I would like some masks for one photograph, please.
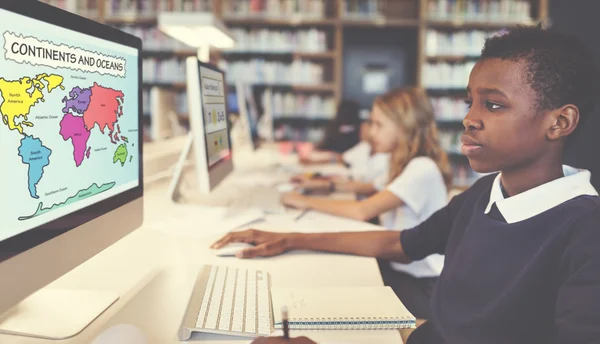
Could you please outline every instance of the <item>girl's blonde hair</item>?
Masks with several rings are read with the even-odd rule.
[[[376,99],[374,105],[379,107],[403,132],[404,142],[400,142],[397,147],[391,154],[389,179],[390,181],[399,176],[407,165],[413,158],[421,156],[429,157],[436,163],[442,174],[446,186],[450,188],[452,181],[452,171],[446,154],[440,145],[433,109],[426,92],[419,88],[404,88],[391,91]]]

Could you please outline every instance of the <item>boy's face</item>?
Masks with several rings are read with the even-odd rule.
[[[463,122],[465,130],[461,140],[463,144],[461,150],[469,159],[471,167],[477,172],[486,173],[498,171],[506,171],[533,163],[544,154],[546,129],[543,121],[544,115],[536,115],[536,94],[526,81],[525,77],[526,73],[523,62],[512,61],[497,59],[486,59],[478,62],[472,70],[469,81],[467,102],[470,108]]]

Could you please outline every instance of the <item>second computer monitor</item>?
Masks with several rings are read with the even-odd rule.
[[[200,193],[208,193],[214,188],[233,171],[232,153],[227,116],[227,92],[225,82],[224,72],[212,65],[200,62],[196,57],[191,57],[186,60],[186,66],[190,124],[194,137],[194,152],[196,176]]]

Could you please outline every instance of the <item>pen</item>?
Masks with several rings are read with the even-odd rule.
[[[289,330],[288,315],[288,311],[286,306],[283,306],[282,309],[282,318],[283,338],[285,339],[289,339]]]
[[[295,217],[294,221],[297,221],[301,219],[308,211],[308,209],[304,209]]]

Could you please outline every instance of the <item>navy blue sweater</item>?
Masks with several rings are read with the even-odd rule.
[[[494,205],[489,214],[484,214],[495,175],[481,178],[473,187],[456,197],[446,206],[417,227],[401,232],[401,241],[406,255],[413,260],[419,260],[433,253],[445,254],[445,265],[434,291],[432,299],[432,316],[428,325],[412,333],[426,343],[436,344],[505,343],[600,343],[600,196],[579,196],[524,221],[508,224]]]

